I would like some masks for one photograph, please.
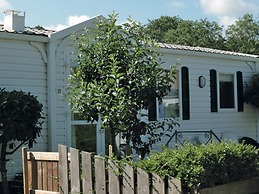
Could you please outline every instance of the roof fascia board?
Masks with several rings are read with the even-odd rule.
[[[49,42],[49,38],[47,36],[33,35],[18,34],[5,32],[1,32],[0,35],[0,39],[8,39],[17,40],[26,41],[41,42],[45,43]]]
[[[50,37],[50,41],[53,42],[71,35],[72,34],[76,32],[82,31],[84,28],[95,27],[95,23],[99,22],[101,20],[106,18],[101,15],[97,16],[94,17],[89,19],[83,22],[70,27],[64,29],[60,31],[54,33],[49,36]]]
[[[259,58],[253,57],[243,56],[227,55],[215,53],[200,52],[196,51],[192,51],[176,49],[170,49],[160,48],[159,51],[160,53],[165,54],[173,54],[184,55],[200,57],[217,58],[223,59],[234,60],[248,61],[259,62]]]

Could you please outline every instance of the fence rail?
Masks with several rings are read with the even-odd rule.
[[[43,194],[47,193],[52,194],[60,193],[65,194],[76,194],[80,193],[87,194],[91,193],[100,194],[178,194],[182,193],[181,181],[175,178],[161,179],[158,175],[147,173],[141,169],[135,169],[126,163],[123,170],[119,168],[116,162],[110,159],[106,160],[103,158],[98,156],[94,156],[90,153],[86,152],[79,152],[79,150],[72,148],[69,149],[70,153],[68,153],[68,147],[59,144],[59,153],[41,152],[27,152],[27,148],[23,148],[23,159],[24,181],[24,194]]]

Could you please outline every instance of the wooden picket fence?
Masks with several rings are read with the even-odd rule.
[[[135,169],[126,163],[123,172],[114,161],[109,159],[107,160],[98,156],[94,156],[90,153],[81,151],[70,147],[70,153],[68,153],[68,148],[60,144],[58,153],[46,152],[28,152],[26,148],[23,148],[23,161],[24,183],[24,194],[69,194],[67,193],[76,194],[82,193],[85,194],[93,193],[98,194],[181,194],[182,190],[181,181],[175,178],[161,179],[158,175],[146,173],[146,172],[140,169]]]

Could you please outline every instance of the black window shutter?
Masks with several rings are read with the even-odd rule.
[[[237,74],[237,96],[238,108],[238,112],[243,112],[244,110],[244,106],[243,91],[243,76],[241,71],[238,71]]]
[[[215,69],[211,69],[210,72],[210,91],[211,107],[211,112],[218,112],[217,94],[217,73]]]
[[[190,118],[190,104],[189,87],[189,72],[188,67],[182,67],[181,70],[182,92],[182,108],[183,120],[189,120]]]
[[[151,121],[156,121],[157,119],[157,114],[156,101],[156,97],[150,97],[149,102],[148,116],[148,120]]]

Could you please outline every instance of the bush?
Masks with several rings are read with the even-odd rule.
[[[238,144],[233,142],[229,143],[223,142],[222,143],[218,143],[206,145],[185,144],[181,147],[171,150],[164,148],[162,152],[152,152],[149,158],[137,162],[135,165],[149,172],[155,173],[163,177],[173,176],[180,179],[183,183],[184,188],[188,190],[198,190],[202,188],[218,185],[251,178],[251,177],[258,176],[259,172],[259,166],[258,149],[250,145]]]
[[[246,103],[250,103],[257,108],[259,108],[259,73],[254,73],[251,78],[249,83],[247,85],[246,83],[246,88],[244,94],[244,99]]]

